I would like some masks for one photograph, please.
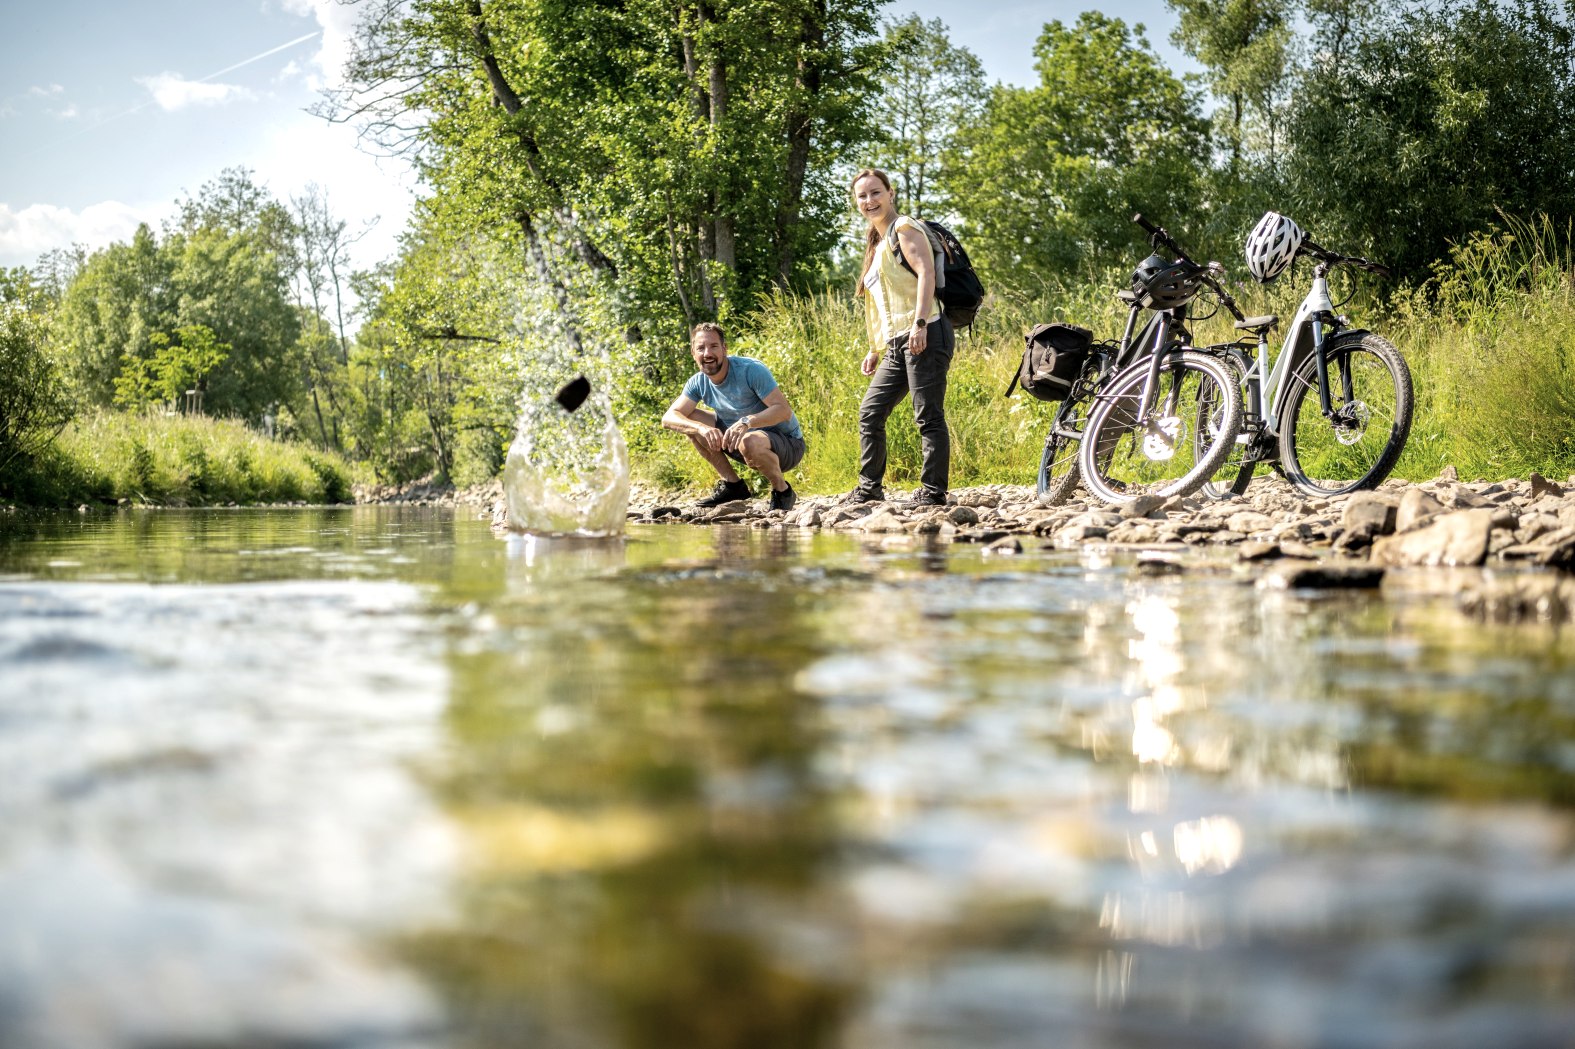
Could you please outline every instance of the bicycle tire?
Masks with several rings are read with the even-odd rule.
[[[1249,453],[1253,436],[1246,425],[1246,401],[1242,398],[1243,422],[1223,462],[1197,489],[1197,493],[1210,500],[1222,501],[1244,494],[1257,465]],[[1200,458],[1205,450],[1199,443],[1223,425],[1223,405],[1210,387],[1200,395],[1194,431],[1195,455]],[[1252,362],[1237,358],[1236,351],[1216,352],[1209,354],[1220,359],[1227,368],[1238,391],[1245,389],[1246,370]]]
[[[1299,489],[1312,495],[1333,496],[1376,486],[1386,478],[1403,452],[1412,421],[1415,402],[1410,372],[1401,354],[1387,339],[1370,332],[1347,332],[1330,340],[1326,352],[1332,404],[1338,420],[1325,419],[1318,395],[1316,361],[1312,356],[1301,362],[1291,377],[1280,417],[1279,455],[1286,477]],[[1347,402],[1343,393],[1348,375],[1353,395]]]
[[[1084,485],[1098,499],[1114,505],[1128,504],[1144,493],[1165,497],[1191,494],[1215,473],[1230,451],[1240,426],[1240,393],[1228,368],[1214,357],[1190,350],[1169,352],[1161,365],[1156,401],[1146,418],[1140,417],[1141,401],[1150,361],[1140,360],[1121,373],[1098,395],[1079,449],[1079,464]],[[1219,420],[1219,432],[1206,441],[1193,441],[1200,391],[1219,397],[1223,410]]]
[[[1055,506],[1065,502],[1077,488],[1080,480],[1080,470],[1078,464],[1078,439],[1068,434],[1068,430],[1081,430],[1080,424],[1086,420],[1088,404],[1092,401],[1091,391],[1071,396],[1058,409],[1042,450],[1036,482],[1039,503],[1044,506]]]

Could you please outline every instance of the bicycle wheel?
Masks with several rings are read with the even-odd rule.
[[[1162,363],[1150,407],[1145,411],[1142,403],[1149,362],[1139,361],[1120,374],[1098,396],[1080,447],[1079,464],[1085,486],[1098,498],[1113,505],[1132,501],[1142,494],[1169,496],[1189,494],[1212,477],[1231,450],[1240,424],[1240,394],[1228,367],[1215,358],[1194,351],[1171,352]],[[1198,418],[1216,419],[1211,432],[1196,439]]]
[[[1062,504],[1074,492],[1081,478],[1077,460],[1080,434],[1085,424],[1091,398],[1090,393],[1076,391],[1058,409],[1043,447],[1037,478],[1038,502],[1046,507]]]
[[[1333,418],[1324,417],[1318,392],[1316,361],[1311,355],[1301,363],[1291,377],[1281,415],[1279,450],[1283,469],[1293,485],[1313,495],[1336,495],[1376,486],[1389,474],[1402,452],[1409,433],[1413,411],[1413,393],[1410,372],[1399,352],[1385,338],[1369,332],[1351,332],[1330,339],[1326,353]]]
[[[1257,463],[1250,454],[1253,436],[1245,422],[1247,414],[1243,403],[1243,422],[1220,466],[1198,487],[1198,493],[1212,500],[1225,500],[1245,491]],[[1224,427],[1227,404],[1212,385],[1200,392],[1193,436],[1195,457],[1201,459],[1206,454],[1208,442],[1218,438]],[[1233,351],[1216,355],[1230,372],[1236,389],[1245,390],[1245,374],[1251,363]]]

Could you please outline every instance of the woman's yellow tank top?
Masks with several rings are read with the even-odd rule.
[[[918,278],[902,264],[891,245],[895,232],[908,227],[916,230],[925,244],[929,244],[927,232],[921,223],[908,216],[897,216],[895,227],[878,247],[869,269],[864,276],[866,322],[872,342],[882,348],[898,336],[910,330],[918,313]],[[923,314],[927,321],[939,320],[939,312],[933,294]]]

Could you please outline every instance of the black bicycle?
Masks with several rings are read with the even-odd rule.
[[[1132,219],[1150,234],[1152,247],[1168,249],[1173,259],[1154,253],[1139,266],[1132,283],[1136,306],[1156,311],[1147,343],[1140,345],[1136,359],[1099,384],[1094,393],[1078,450],[1078,467],[1083,483],[1093,495],[1109,504],[1126,504],[1146,495],[1166,497],[1190,494],[1213,477],[1231,451],[1240,422],[1240,391],[1231,370],[1221,359],[1195,350],[1186,322],[1188,305],[1206,288],[1223,292],[1210,268],[1199,264],[1163,229],[1138,215]]]
[[[1187,322],[1188,305],[1210,278],[1206,269],[1195,264],[1168,234],[1139,215],[1132,219],[1150,233],[1152,248],[1168,248],[1176,257],[1174,261],[1153,253],[1134,270],[1131,288],[1116,292],[1129,309],[1121,339],[1094,343],[1081,371],[1053,416],[1042,451],[1037,478],[1038,502],[1049,507],[1064,502],[1075,490],[1085,474],[1078,451],[1090,420],[1108,388],[1127,376],[1146,362],[1152,364],[1158,378],[1167,388],[1165,402],[1178,411],[1182,394],[1192,405],[1198,384],[1189,378],[1199,369],[1210,367],[1193,356],[1182,359],[1192,341]],[[1111,475],[1119,441],[1114,441],[1099,458],[1099,487],[1090,486],[1096,495],[1111,502],[1122,502],[1139,494],[1135,478]],[[1237,402],[1230,390],[1213,397],[1219,425],[1230,423],[1229,406]],[[1140,487],[1175,494],[1170,483],[1154,485],[1150,475]],[[1187,464],[1186,481],[1191,484],[1192,457],[1184,451],[1177,465]],[[1181,431],[1176,427],[1158,441],[1172,447]]]

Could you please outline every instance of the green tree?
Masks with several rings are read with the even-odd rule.
[[[1319,238],[1348,251],[1367,251],[1406,274],[1421,275],[1451,244],[1494,223],[1500,211],[1515,215],[1548,214],[1561,223],[1575,215],[1575,124],[1575,37],[1563,8],[1538,0],[1442,0],[1436,5],[1388,12],[1338,58],[1330,54],[1312,64],[1297,94],[1289,126],[1288,209]]]
[[[1285,99],[1291,85],[1294,0],[1165,0],[1180,19],[1171,41],[1207,68],[1210,87],[1226,104],[1223,129],[1233,171],[1240,165],[1248,116],[1254,114],[1263,121],[1268,132],[1268,153],[1271,163],[1275,152],[1277,124],[1276,102]]]
[[[139,408],[158,403],[177,405],[188,390],[206,394],[208,377],[228,356],[232,347],[217,341],[212,331],[204,325],[187,325],[177,331],[174,339],[162,332],[152,334],[148,340],[153,352],[151,358],[145,359],[127,355],[121,373],[115,380],[115,403],[124,407]]]
[[[115,243],[82,261],[64,292],[53,322],[65,370],[86,403],[107,406],[116,400],[116,379],[130,360],[147,375],[157,351],[151,337],[198,324],[232,349],[209,378],[205,410],[257,421],[279,404],[295,404],[302,386],[296,349],[301,324],[288,297],[285,249],[289,242],[289,215],[242,171],[233,168],[180,205],[179,217],[161,240],[144,224],[127,244]],[[140,377],[133,377],[129,389],[139,388]]]
[[[151,354],[149,338],[154,332],[173,330],[177,325],[178,295],[173,282],[174,259],[161,248],[153,232],[144,224],[136,230],[130,243],[115,243],[90,255],[67,286],[53,320],[54,336],[65,372],[86,404],[110,406],[115,392],[114,382],[126,354],[142,360]]]
[[[49,287],[36,281],[27,269],[0,270],[0,478],[15,460],[37,455],[49,445],[71,417],[73,407],[51,353],[48,315],[54,301]]]
[[[332,100],[327,108],[339,119],[365,120],[387,146],[416,153],[446,222],[521,244],[521,267],[552,294],[571,352],[584,352],[587,319],[580,311],[586,288],[608,297],[624,333],[676,335],[683,323],[748,307],[766,289],[812,278],[839,233],[844,194],[827,173],[871,134],[864,103],[876,54],[874,0],[530,0],[367,0],[372,7],[348,70],[353,92]],[[633,364],[660,369],[668,354],[653,351]]]
[[[878,109],[886,141],[873,154],[873,166],[886,169],[893,179],[902,211],[919,217],[944,215],[947,210],[945,160],[956,148],[959,129],[974,124],[983,114],[988,94],[982,63],[973,53],[950,43],[945,24],[938,19],[925,23],[916,14],[886,26],[886,39],[892,55],[890,66],[881,76]]]
[[[1136,209],[1182,227],[1197,204],[1199,179],[1206,162],[1206,129],[1195,93],[1165,68],[1140,31],[1098,12],[1086,12],[1072,28],[1056,20],[1046,25],[1035,47],[1040,84],[1030,88],[997,85],[980,123],[960,133],[961,149],[953,181],[955,206],[970,236],[970,252],[989,278],[1025,285],[1111,264],[1131,264],[1146,251],[1146,240],[1129,218]]]

